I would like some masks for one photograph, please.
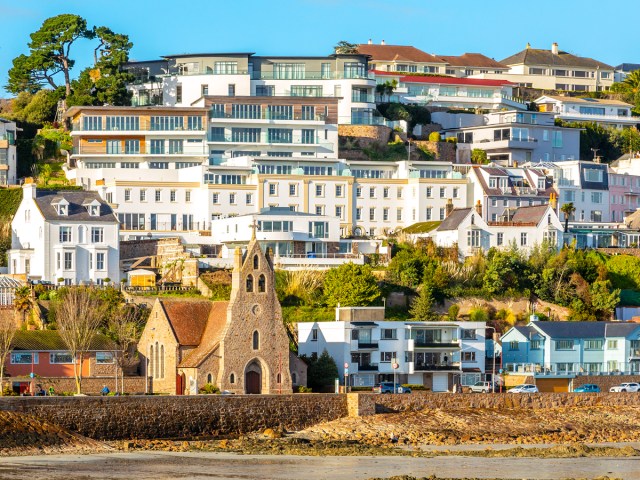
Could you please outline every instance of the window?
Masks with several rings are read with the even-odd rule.
[[[222,75],[223,74],[237,74],[238,72],[237,67],[239,62],[235,61],[215,61],[214,64],[214,74]]]
[[[496,243],[497,241],[497,246],[502,246],[504,242],[504,233],[502,232],[498,232],[497,234],[497,238]]]
[[[230,193],[229,196],[229,203],[233,205],[237,204],[236,203],[236,194],[234,193]]]
[[[369,198],[376,198],[376,191],[375,187],[370,187],[369,190]]]
[[[396,211],[396,220],[398,221],[402,221],[402,208],[398,208]],[[415,210],[413,210],[413,211],[415,215]],[[415,218],[414,219],[415,221]]]
[[[371,221],[375,221],[375,208],[370,208],[369,211],[369,220]]]
[[[105,253],[97,253],[96,256],[96,270],[104,270],[105,268]]]
[[[160,189],[156,189],[155,192],[155,202],[160,202],[161,200],[161,191]]]
[[[323,197],[324,195],[324,185],[320,184],[317,184],[315,187],[315,193],[316,197]]]
[[[476,360],[476,352],[462,352],[462,361],[465,362],[475,362]]]
[[[51,364],[73,364],[73,357],[70,353],[66,352],[58,352],[56,353],[50,353],[50,359],[49,359]]]
[[[175,202],[176,200],[176,190],[170,190],[170,202]]]
[[[268,143],[293,143],[293,129],[277,128],[268,128],[267,132],[268,140],[267,138]]]
[[[390,363],[392,360],[397,358],[396,352],[380,352],[380,362],[385,363]]]
[[[302,129],[301,132],[302,136],[301,137],[301,143],[304,144],[314,144],[316,143],[315,130],[311,129]]]
[[[253,350],[257,350],[260,348],[259,341],[259,333],[257,330],[253,332],[252,342],[252,346]]]
[[[397,338],[397,329],[382,329],[381,332],[381,340],[396,340]]]
[[[343,219],[343,207],[341,206],[336,206],[335,209],[335,216],[341,219]]]
[[[464,339],[476,339],[476,329],[462,329],[461,332],[461,338]]]
[[[357,188],[356,186],[356,197],[358,198],[362,198],[362,187],[358,186]]]
[[[513,341],[509,342],[509,349],[510,351],[514,351],[519,350],[519,342],[517,341]]]
[[[398,187],[397,190],[397,198],[400,199],[401,199],[403,195],[403,191],[402,187]],[[415,197],[415,194],[414,195]]]
[[[530,69],[529,67],[529,74],[532,75],[545,75],[545,69],[541,68],[535,68],[531,67]]]
[[[91,239],[92,243],[103,243],[104,241],[104,228],[102,227],[92,227],[91,230]]]
[[[541,341],[539,340],[531,340],[530,344],[531,350],[539,350],[541,346]]]
[[[182,101],[182,85],[178,84],[176,87],[176,101],[177,103],[181,103]]]
[[[383,221],[388,221],[389,219],[389,208],[383,208]]]
[[[342,197],[343,195],[343,186],[341,185],[336,185],[335,188],[335,196],[338,197]]]
[[[607,349],[612,350],[618,349],[618,340],[608,340],[607,345]]]
[[[432,187],[427,187],[426,190],[426,197],[429,198],[433,198]]]
[[[73,265],[73,253],[71,252],[64,252],[64,270],[71,270]]]
[[[603,196],[602,192],[591,192],[591,202],[594,203],[598,204],[602,203]]]
[[[356,209],[356,220],[360,221],[362,218],[362,209],[363,208],[359,207],[357,208]]]
[[[11,353],[11,364],[39,364],[39,357],[38,353],[26,352],[18,352],[14,353]]]
[[[457,188],[453,188],[453,198],[459,198],[459,188],[455,187]]]
[[[219,192],[218,194],[217,192],[212,194],[212,203],[215,204],[219,204]]]
[[[266,288],[266,279],[263,273],[259,276],[258,283],[258,292],[263,293],[265,292]]]
[[[555,148],[562,148],[563,146],[563,142],[562,131],[553,131],[552,134],[552,146]]]
[[[383,190],[383,198],[389,198],[389,187],[384,187]]]
[[[201,86],[201,95],[204,96],[208,95],[209,91],[209,89],[208,85],[204,84],[202,85]]]
[[[440,192],[439,190],[440,196],[440,198],[445,198],[446,194],[446,188],[444,187],[440,187]]]
[[[555,350],[573,350],[574,346],[574,341],[572,340],[557,340],[555,343]]]
[[[114,362],[114,356],[112,352],[96,352],[96,363],[99,364],[113,364]]]
[[[585,340],[584,345],[584,349],[587,350],[603,350],[604,342],[604,340]]]
[[[169,163],[167,162],[149,162],[149,168],[152,169],[168,169],[169,167]]]
[[[232,97],[235,96],[235,84],[228,84],[228,96]]]
[[[313,341],[317,341],[318,339],[318,330],[319,329],[315,328],[311,330],[311,340]]]
[[[69,226],[62,226],[64,227],[60,227],[59,234],[59,242],[62,243],[70,243],[71,241],[71,227]]]
[[[525,232],[521,232],[520,239],[520,246],[526,246],[527,244],[527,233]]]
[[[480,246],[480,232],[481,231],[473,229],[475,230],[468,230],[467,233],[467,246],[475,248]]]
[[[146,189],[141,189],[139,192],[139,198],[141,202],[145,202],[146,200]]]
[[[253,202],[253,198],[251,193],[247,193],[246,196],[246,205],[251,205]]]
[[[426,210],[426,220],[428,221],[432,220],[432,208],[430,207],[429,206]]]
[[[445,219],[446,215],[446,209],[445,207],[441,207],[439,210],[439,218],[441,221]]]

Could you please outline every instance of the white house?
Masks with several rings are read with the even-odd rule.
[[[568,161],[555,163],[550,171],[554,174],[554,187],[558,193],[558,206],[559,210],[565,203],[572,203],[575,209],[571,222],[611,222],[608,165],[587,161]]]
[[[17,164],[16,141],[16,136],[18,129],[15,122],[0,118],[0,185],[9,185],[17,183]]]
[[[401,322],[384,320],[384,307],[344,307],[336,309],[336,322],[302,322],[297,324],[299,348],[299,355],[320,356],[325,349],[336,362],[341,379],[347,378],[350,386],[371,386],[380,381],[393,381],[394,375],[398,383],[420,384],[434,391],[450,391],[455,382],[460,381],[464,385],[470,385],[480,379],[485,370],[485,324],[481,322],[433,322],[411,321]]]
[[[497,222],[488,222],[491,247],[504,248],[509,248],[514,245],[524,252],[529,252],[534,246],[546,243],[559,248],[562,244],[563,226],[558,217],[553,205],[524,206],[508,211]]]
[[[544,95],[535,100],[540,112],[552,112],[556,114],[556,118],[564,121],[573,122],[593,122],[601,125],[620,129],[626,127],[639,125],[640,119],[636,117],[632,117],[631,112],[633,105],[617,100],[560,96]]]
[[[471,208],[453,209],[442,223],[434,230],[429,232],[429,236],[433,239],[436,245],[443,247],[452,247],[457,246],[461,257],[473,256],[477,251],[487,251],[491,246],[491,241],[489,227],[479,211],[481,207],[476,205],[476,208]]]
[[[26,183],[23,187],[23,199],[12,221],[12,244],[8,253],[9,273],[23,275],[32,280],[41,280],[57,283],[60,278],[67,284],[93,283],[102,284],[107,278],[116,282],[120,280],[119,265],[119,223],[110,206],[100,198],[96,192],[86,191],[56,191],[38,190],[34,183]]]

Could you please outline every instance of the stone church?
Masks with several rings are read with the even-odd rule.
[[[156,300],[138,346],[148,376],[152,378],[153,393],[195,394],[208,382],[221,390],[241,394],[275,394],[292,392],[292,376],[295,383],[303,384],[307,369],[289,350],[289,339],[282,320],[282,313],[275,289],[275,278],[272,259],[262,251],[254,235],[244,254],[238,247],[235,251],[230,302],[215,302],[200,300]]]

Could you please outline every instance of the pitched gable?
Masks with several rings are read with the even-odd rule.
[[[212,306],[212,302],[196,300],[195,301],[179,300],[174,301],[164,300],[158,300],[179,344],[185,346],[195,346],[199,345],[206,326],[210,311]]]

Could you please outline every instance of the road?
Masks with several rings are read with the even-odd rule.
[[[334,457],[237,455],[226,453],[209,453],[135,452],[106,454],[33,456],[27,457],[0,457],[0,479],[30,479],[45,478],[49,480],[96,479],[104,480],[133,478],[137,480],[180,479],[227,479],[306,480],[356,480],[397,475],[453,477],[553,480],[561,478],[594,478],[606,475],[627,480],[640,478],[640,457],[606,458],[591,457],[570,459],[446,457],[426,458],[400,457]]]

